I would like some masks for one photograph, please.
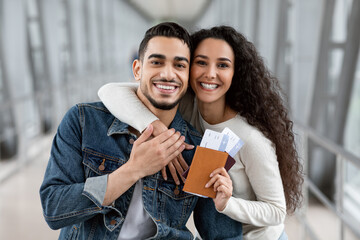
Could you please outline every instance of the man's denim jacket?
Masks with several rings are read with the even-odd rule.
[[[115,118],[105,107],[102,103],[91,103],[87,104],[79,104],[68,111],[61,123],[53,142],[50,158],[42,185],[40,189],[40,193],[45,219],[52,229],[62,228],[59,239],[117,239],[122,225],[127,212],[134,188],[133,186],[114,202],[113,206],[101,206],[105,195],[108,174],[120,167],[129,159],[133,141],[137,138],[129,132],[129,126]],[[156,239],[192,239],[192,235],[185,225],[197,202],[197,197],[186,193],[182,191],[182,185],[177,187],[180,192],[174,191],[176,186],[172,178],[165,182],[160,172],[153,175],[143,178],[143,197],[144,207],[156,224],[157,228]],[[170,127],[178,131],[186,137],[186,142],[195,145],[200,143],[201,135],[177,113]],[[194,149],[182,153],[189,166],[194,153]]]

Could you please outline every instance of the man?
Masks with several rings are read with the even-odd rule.
[[[159,171],[184,149],[184,141],[193,145],[198,145],[202,137],[177,113],[178,102],[187,90],[189,72],[190,50],[190,39],[186,30],[174,23],[161,23],[147,31],[139,49],[139,59],[133,62],[133,72],[136,80],[140,81],[140,86],[136,94],[152,112],[171,129],[148,141],[153,129],[151,125],[141,135],[127,124],[119,121],[100,103],[78,104],[67,113],[62,122],[54,139],[50,158],[40,193],[45,219],[51,228],[56,229],[61,228],[60,239],[143,239],[153,237],[157,239],[191,239],[192,235],[185,225],[196,204],[197,198],[182,191],[182,186],[176,185],[173,179],[164,180]],[[182,152],[184,158],[190,165],[194,150]]]

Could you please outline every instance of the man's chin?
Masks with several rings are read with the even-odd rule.
[[[176,107],[178,104],[181,98],[175,99],[173,97],[172,99],[168,98],[161,97],[161,96],[157,98],[153,97],[146,93],[148,92],[143,92],[144,95],[151,104],[154,107],[161,110],[170,110]]]
[[[150,98],[148,98],[148,99],[153,106],[158,109],[163,110],[170,110],[176,107],[178,104],[180,100],[180,99],[174,102],[163,102],[155,101],[154,99]]]
[[[159,103],[157,102],[153,103],[152,101],[152,105],[156,108],[162,110],[170,110],[176,107],[178,103],[178,101],[174,103]]]

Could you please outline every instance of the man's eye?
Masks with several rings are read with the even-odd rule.
[[[158,61],[151,61],[151,64],[154,65],[160,65],[162,63]]]
[[[176,64],[176,67],[181,68],[185,68],[187,67],[183,64]]]

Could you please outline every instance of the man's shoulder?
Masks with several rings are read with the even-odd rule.
[[[74,106],[75,107],[79,109],[82,109],[90,111],[100,111],[108,113],[110,113],[110,112],[101,101],[97,101],[99,102],[91,102],[79,103]]]
[[[99,119],[107,120],[112,117],[113,117],[109,110],[106,108],[102,102],[85,102],[81,103],[78,103],[72,106],[67,112],[64,117],[64,119],[79,119],[81,123],[85,119]]]

